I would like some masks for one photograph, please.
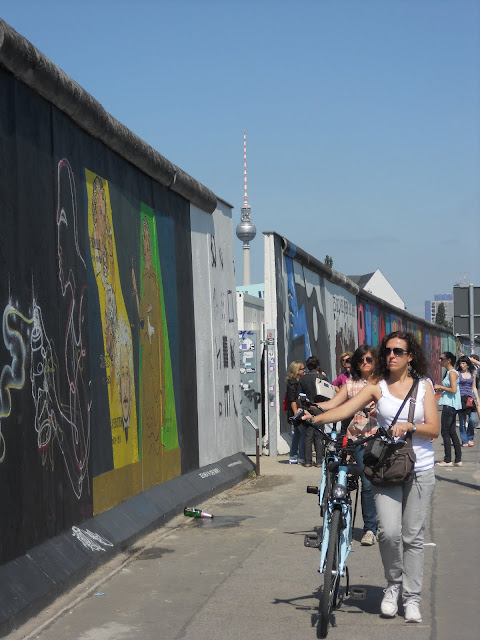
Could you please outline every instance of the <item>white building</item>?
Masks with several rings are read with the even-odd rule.
[[[405,310],[406,306],[404,302],[382,273],[378,268],[375,272],[363,275],[349,275],[348,278],[357,284],[360,288],[393,305],[401,309]]]

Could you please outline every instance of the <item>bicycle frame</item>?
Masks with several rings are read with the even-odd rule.
[[[335,444],[339,434],[333,428],[330,437],[333,441],[328,443],[322,466],[322,478],[319,493],[319,505],[323,512],[323,533],[320,551],[319,574],[325,571],[326,558],[330,537],[330,522],[334,510],[340,510],[342,515],[341,521],[342,525],[338,563],[338,570],[341,577],[345,576],[345,567],[348,556],[352,549],[353,535],[353,529],[350,493],[347,486],[348,478],[348,463],[344,460],[345,454],[338,456]],[[327,488],[327,480],[330,473],[334,481],[329,488],[330,496],[324,496]],[[328,469],[330,463],[338,464],[338,468],[335,472]],[[342,495],[335,496],[333,491],[334,487],[338,488],[337,493]]]

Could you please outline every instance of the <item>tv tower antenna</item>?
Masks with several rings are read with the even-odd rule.
[[[250,285],[250,242],[256,237],[256,228],[251,219],[251,208],[248,202],[247,189],[247,174],[246,151],[246,133],[244,130],[244,198],[243,205],[241,209],[241,220],[236,229],[236,235],[243,243],[243,285]]]

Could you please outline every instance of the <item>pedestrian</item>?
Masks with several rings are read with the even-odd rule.
[[[477,393],[479,393],[480,398],[480,357],[475,354],[471,354],[469,357],[471,361],[475,368],[476,378]],[[475,428],[478,429],[480,428],[480,423],[479,408],[477,405],[476,417],[476,423]]]
[[[332,383],[338,393],[341,386],[345,384],[346,380],[350,377],[352,352],[348,351],[341,354],[340,359],[342,370],[338,376]]]
[[[306,361],[306,374],[300,378],[300,387],[302,392],[306,394],[308,400],[312,402],[316,402],[323,398],[317,394],[316,379],[327,380],[327,376],[324,372],[320,372],[320,364],[319,359],[315,356],[310,356]],[[312,445],[315,449],[316,461],[316,466],[320,466],[323,458],[323,440],[317,429],[310,425],[305,425],[305,467],[311,467],[313,462],[312,451]],[[315,412],[314,407],[311,412]]]
[[[292,361],[289,366],[286,378],[287,388],[287,417],[290,418],[294,416],[300,408],[298,396],[301,391],[300,384],[300,379],[305,373],[305,367],[303,363],[299,361]],[[305,464],[304,453],[305,427],[303,424],[294,424],[289,460],[289,464]]]
[[[380,606],[383,617],[395,617],[398,610],[398,600],[401,591],[403,601],[405,622],[418,623],[422,621],[420,607],[424,559],[424,530],[435,483],[433,439],[439,436],[438,411],[431,382],[427,378],[427,360],[419,343],[412,333],[397,331],[385,336],[382,340],[373,376],[375,381],[368,384],[352,398],[339,407],[315,417],[309,417],[316,423],[323,424],[342,420],[355,413],[373,401],[377,403],[377,419],[379,427],[390,428],[394,437],[402,437],[411,432],[416,461],[413,474],[405,484],[393,486],[372,486],[377,514],[378,539],[387,586]],[[408,422],[409,402],[405,404],[395,424],[391,427],[394,417],[413,385],[415,378],[419,380],[413,422]]]
[[[435,385],[434,390],[442,393],[437,405],[442,406],[441,425],[441,434],[443,439],[444,451],[444,457],[443,461],[437,462],[435,466],[444,466],[448,467],[457,466],[462,466],[460,441],[457,434],[456,427],[456,420],[457,412],[461,407],[460,388],[458,382],[459,375],[455,368],[456,359],[453,353],[446,351],[441,354],[440,359],[441,365],[447,369],[441,385]],[[451,448],[452,443],[455,451],[455,461],[452,463]]]
[[[319,407],[325,411],[338,407],[353,397],[366,386],[368,381],[372,381],[375,351],[371,346],[364,344],[357,348],[351,358],[351,374],[334,398],[326,402],[317,403]],[[364,532],[361,542],[361,546],[371,546],[375,544],[377,527],[376,522],[376,511],[371,483],[362,471],[361,480],[361,497],[362,515],[364,523]],[[347,434],[354,438],[366,436],[377,431],[377,422],[375,416],[375,402],[370,403],[356,412],[351,420],[348,420]],[[354,452],[355,461],[363,469],[364,444],[356,446]]]
[[[462,447],[474,447],[475,415],[475,411],[480,405],[478,393],[476,385],[476,374],[475,367],[468,357],[464,355],[457,359],[456,368],[459,373],[459,382],[461,401],[461,408],[458,412],[459,420],[459,429],[462,442]]]

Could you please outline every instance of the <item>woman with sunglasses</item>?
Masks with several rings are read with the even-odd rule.
[[[472,362],[467,356],[463,355],[457,361],[456,368],[459,373],[459,382],[461,401],[461,407],[458,412],[459,420],[459,430],[462,443],[462,447],[474,447],[475,415],[475,411],[480,405],[476,384],[476,370]],[[470,398],[471,405],[468,407],[468,398]]]
[[[457,412],[461,407],[460,388],[458,383],[459,375],[454,367],[456,359],[453,353],[447,351],[442,353],[439,359],[441,364],[446,370],[446,372],[441,385],[434,385],[435,392],[441,392],[441,396],[438,402],[438,406],[442,406],[441,423],[441,433],[443,441],[445,455],[444,460],[436,463],[436,466],[462,466],[462,455],[460,443],[456,429],[456,420]],[[455,451],[455,462],[452,462],[451,447],[452,443]]]
[[[377,419],[379,427],[389,428],[404,399],[410,391],[415,379],[419,379],[413,422],[408,422],[409,401],[404,406],[391,430],[394,437],[404,437],[411,432],[416,461],[411,479],[405,485],[384,487],[372,486],[377,514],[378,539],[387,585],[381,605],[381,614],[385,617],[395,617],[398,610],[398,600],[401,591],[406,622],[413,623],[422,621],[419,605],[421,600],[424,558],[424,530],[435,483],[433,439],[439,436],[438,411],[431,382],[427,378],[427,361],[420,345],[413,335],[406,332],[396,331],[383,338],[373,375],[376,382],[369,383],[351,399],[339,407],[315,417],[307,416],[316,423],[323,424],[344,419],[360,410],[372,401],[377,403]]]
[[[372,378],[374,367],[374,349],[370,346],[365,344],[358,347],[351,358],[351,376],[341,388],[334,398],[328,401],[317,404],[322,410],[326,411],[337,407],[346,402],[360,392]],[[371,546],[375,544],[377,527],[376,522],[376,512],[371,483],[362,472],[361,481],[361,497],[362,515],[364,523],[364,534],[361,540],[361,546]],[[374,412],[375,408],[374,402],[370,402],[370,404],[357,411],[351,420],[347,420],[348,425],[347,432],[353,438],[369,435],[377,430],[377,423]],[[363,468],[364,445],[356,445],[354,454],[357,464]]]
[[[289,365],[286,378],[287,388],[287,417],[289,418],[294,416],[300,408],[298,404],[298,396],[301,391],[300,384],[301,377],[305,375],[305,365],[299,361],[292,361]],[[305,446],[305,426],[296,424],[293,427],[293,433],[290,451],[289,464],[305,464],[305,456],[304,452]]]
[[[340,360],[342,368],[342,371],[336,379],[332,383],[338,393],[340,388],[344,385],[347,379],[350,378],[351,370],[351,362],[352,352],[345,352],[340,355]]]

